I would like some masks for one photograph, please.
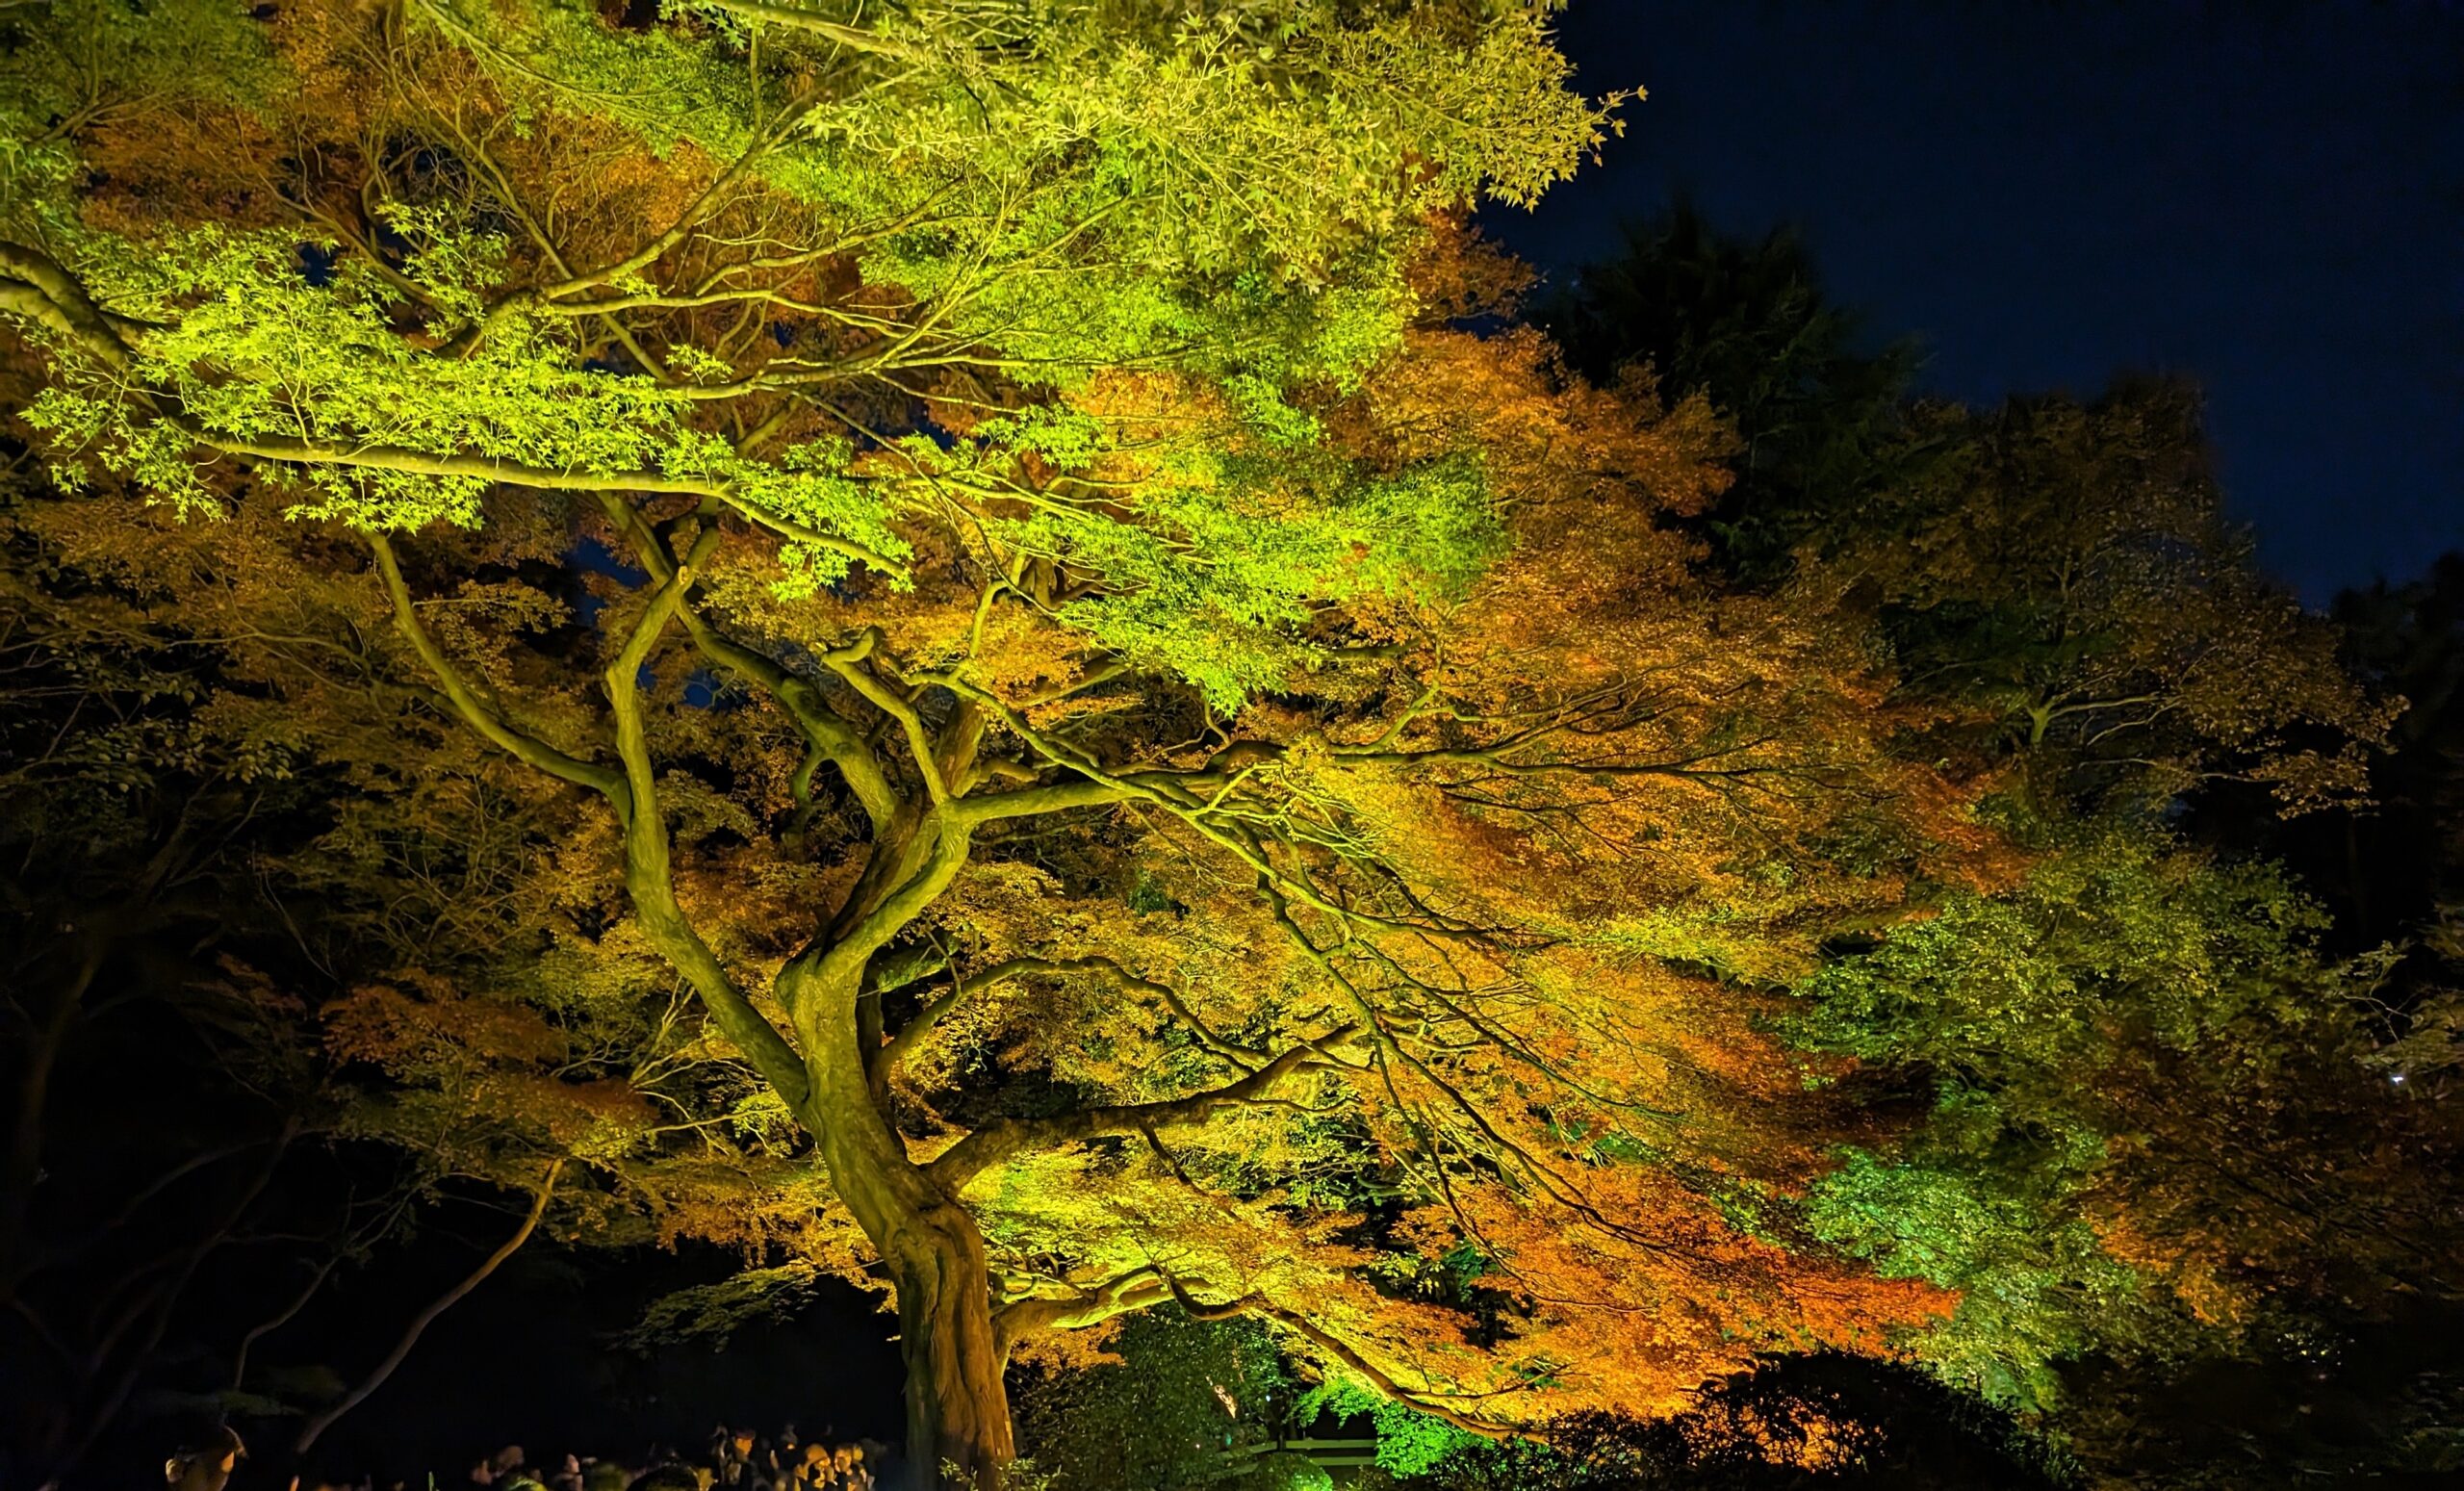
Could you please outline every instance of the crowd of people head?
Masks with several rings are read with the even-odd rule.
[[[839,1442],[828,1435],[805,1439],[791,1423],[776,1437],[720,1425],[701,1454],[690,1454],[656,1445],[636,1460],[566,1453],[553,1462],[534,1462],[521,1446],[509,1445],[471,1466],[465,1478],[477,1491],[872,1491],[886,1475],[886,1447],[875,1441]],[[179,1452],[166,1464],[167,1491],[223,1491],[245,1450],[227,1427],[197,1448]],[[332,1481],[293,1477],[288,1491],[377,1491],[378,1480]],[[451,1482],[431,1476],[427,1491],[442,1491]],[[402,1482],[392,1482],[386,1491],[418,1491]]]
[[[875,1491],[886,1449],[875,1442],[834,1442],[827,1435],[805,1439],[791,1423],[776,1437],[722,1425],[715,1429],[704,1453],[690,1457],[656,1447],[638,1463],[568,1453],[553,1467],[534,1466],[520,1446],[509,1446],[472,1467],[468,1482],[488,1491]]]

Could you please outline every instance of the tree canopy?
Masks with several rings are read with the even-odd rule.
[[[1562,353],[1533,329],[1467,324],[1515,276],[1463,226],[1473,206],[1532,199],[1615,127],[1614,103],[1574,93],[1540,6],[1487,0],[846,6],[731,0],[600,10],[553,1],[48,2],[9,33],[0,296],[50,487],[12,504],[11,542],[151,648],[213,659],[215,737],[264,780],[317,779],[337,800],[286,864],[363,954],[313,1021],[348,1128],[530,1196],[529,1222],[572,1241],[712,1240],[743,1250],[749,1272],[669,1309],[708,1329],[826,1272],[882,1289],[898,1317],[916,1483],[999,1484],[1014,1453],[1003,1375],[1014,1355],[1083,1363],[1127,1313],[1257,1322],[1324,1378],[1473,1435],[1679,1407],[1702,1382],[1806,1348],[1912,1357],[2012,1403],[2048,1399],[2057,1359],[2233,1312],[2272,1262],[2168,1163],[2213,1112],[2177,1085],[2229,1089],[2330,989],[2298,894],[2150,829],[2148,804],[2225,775],[2332,796],[2387,720],[2219,526],[2186,415],[2164,401],[1880,419],[1878,441],[1936,429],[1956,456],[1772,519],[1803,562],[1743,578],[1716,525],[1741,478],[1768,514],[1866,434],[1764,473],[1739,436],[1850,363],[1832,346],[1750,411],[1647,357]]]

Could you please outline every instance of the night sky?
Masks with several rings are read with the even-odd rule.
[[[2418,576],[2437,551],[2464,545],[2464,4],[2116,0],[1577,0],[1560,32],[1587,90],[1647,86],[1600,165],[1549,197],[1535,214],[1490,213],[1488,229],[1555,277],[1614,247],[1619,220],[1657,211],[1682,190],[1724,230],[1754,235],[1787,220],[1805,229],[1835,297],[1862,311],[1878,338],[1916,332],[1929,356],[1921,386],[1970,400],[2044,388],[2092,395],[2121,369],[2189,373],[2204,385],[2231,510],[2257,527],[2263,561],[2317,603],[2348,584]]]

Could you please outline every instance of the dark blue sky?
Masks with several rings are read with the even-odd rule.
[[[2316,602],[2346,584],[2416,576],[2438,550],[2464,545],[2464,4],[2115,0],[1577,0],[1560,32],[1587,90],[1647,86],[1603,162],[1529,213],[1491,213],[1489,229],[1547,270],[1561,272],[1612,247],[1620,219],[1656,211],[1681,187],[1724,229],[1754,234],[1786,219],[1806,229],[1835,297],[1863,310],[1878,334],[1918,333],[1930,353],[1926,386],[1973,400],[2036,388],[2092,393],[2118,369],[2182,372],[2203,382],[2231,508],[2257,527],[2264,560]]]

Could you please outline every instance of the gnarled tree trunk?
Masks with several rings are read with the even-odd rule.
[[[993,1325],[989,1270],[983,1239],[971,1214],[911,1159],[875,1098],[858,1038],[856,1008],[862,966],[841,953],[797,958],[781,973],[781,992],[802,1034],[811,1081],[806,1121],[816,1137],[834,1188],[884,1260],[895,1291],[906,1381],[909,1479],[912,1491],[1000,1491],[1015,1453],[1003,1378],[1006,1351]]]
[[[894,1282],[900,1324],[911,1483],[919,1489],[945,1485],[997,1491],[1015,1453],[1003,1376],[1006,1354],[994,1332],[985,1248],[970,1218],[953,1204],[957,1229],[919,1221],[883,1246]]]

